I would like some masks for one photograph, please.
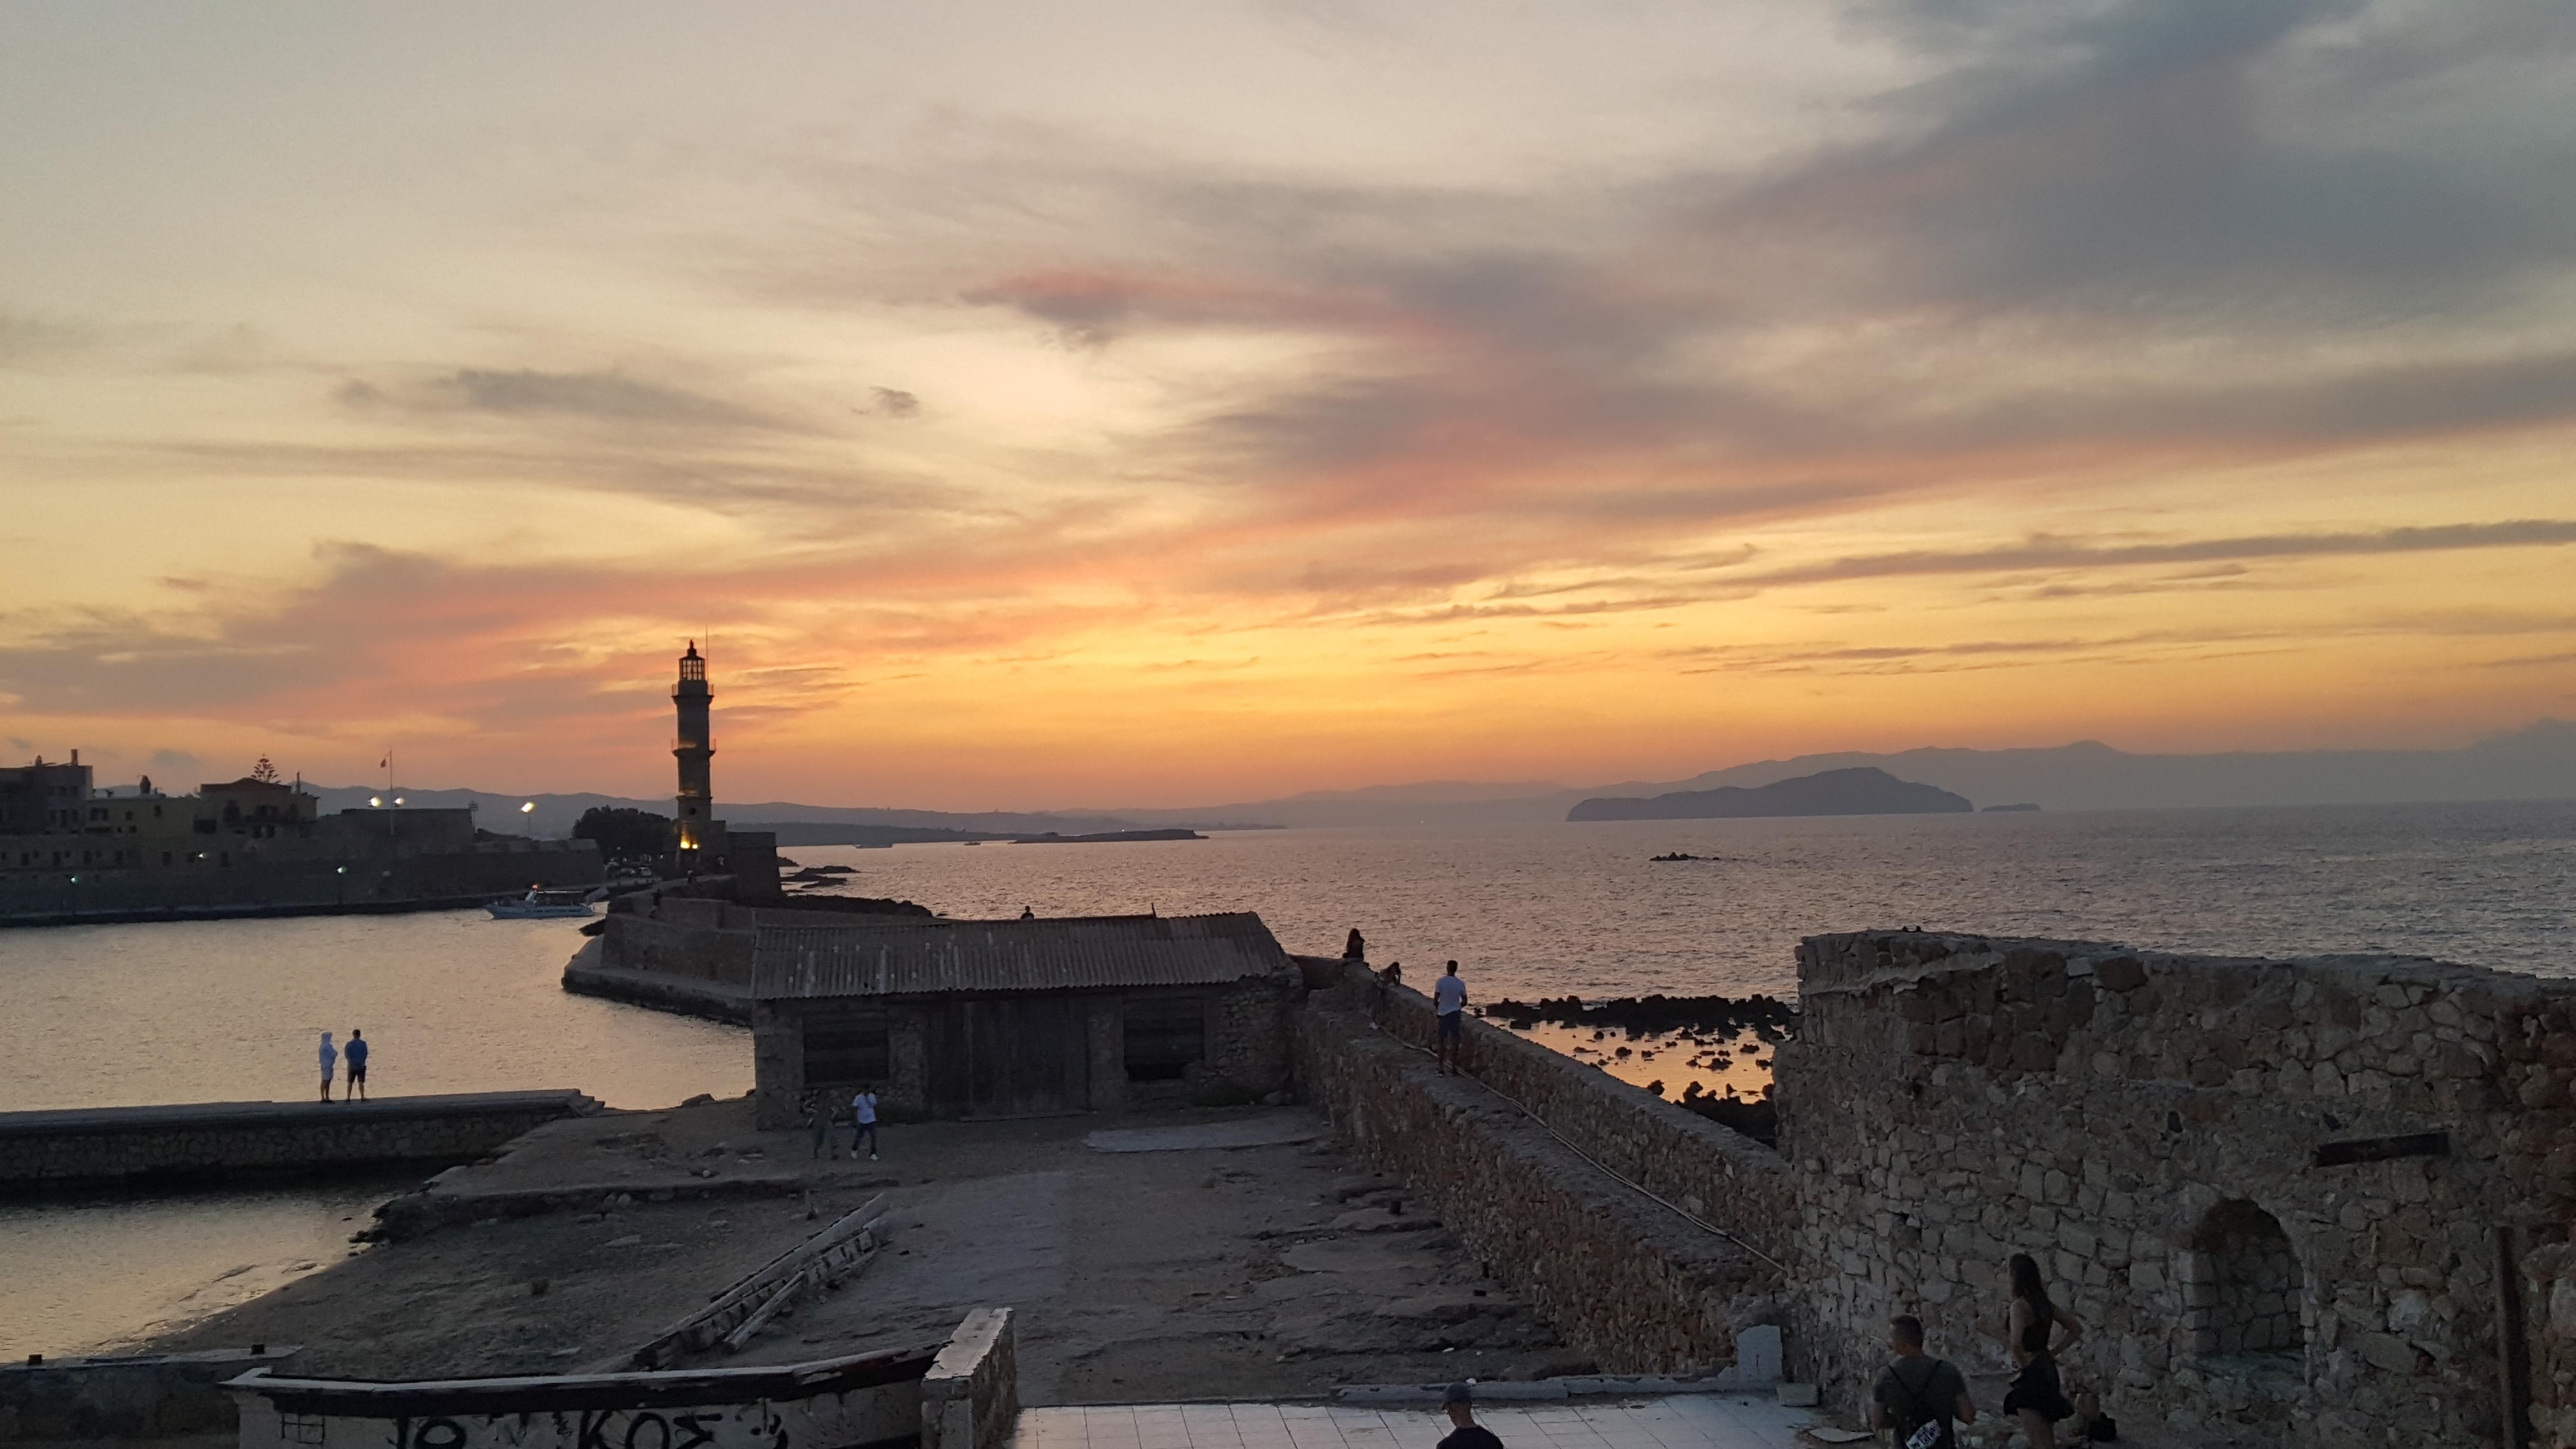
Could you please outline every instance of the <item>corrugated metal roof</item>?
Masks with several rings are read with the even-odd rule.
[[[842,926],[762,926],[756,936],[752,994],[759,999],[910,995],[945,992],[1001,992],[1217,984],[1294,970],[1284,952],[1258,915],[1249,912],[1175,917],[1111,917],[985,921],[898,921]]]

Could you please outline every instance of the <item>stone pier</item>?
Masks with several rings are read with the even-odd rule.
[[[601,1105],[578,1091],[560,1090],[393,1097],[368,1101],[211,1103],[0,1113],[0,1192],[136,1182],[209,1182],[415,1164],[470,1162],[546,1121],[598,1112]]]

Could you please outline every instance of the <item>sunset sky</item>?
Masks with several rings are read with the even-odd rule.
[[[2576,709],[2576,16],[2565,0],[2011,0],[1500,3],[125,5],[0,4],[0,760],[80,749],[108,780],[230,778],[263,753],[312,780],[364,782],[389,746],[411,784],[666,794],[671,661],[688,637],[711,641],[722,797],[944,808],[1176,805],[1416,779],[1657,779],[1802,750],[2107,741],[2133,750],[2453,743]]]

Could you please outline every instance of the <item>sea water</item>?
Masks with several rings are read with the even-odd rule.
[[[1339,955],[1348,929],[1363,930],[1373,962],[1401,960],[1416,985],[1456,958],[1475,998],[1793,992],[1795,940],[1816,931],[1902,926],[2113,940],[2139,947],[2272,955],[2386,951],[2550,975],[2576,975],[2576,803],[1655,822],[1232,832],[1193,842],[786,849],[797,862],[853,866],[845,893],[908,898],[959,917],[1258,910],[1290,951]],[[577,922],[494,922],[473,911],[423,915],[0,930],[0,1109],[311,1096],[319,1031],[362,1027],[374,1048],[370,1085],[388,1094],[569,1086],[629,1108],[749,1089],[749,1050],[741,1030],[561,993],[559,968],[580,942]],[[0,1206],[0,1356],[129,1342],[347,1253],[346,1235],[394,1185]],[[1715,859],[1655,863],[1673,852]]]

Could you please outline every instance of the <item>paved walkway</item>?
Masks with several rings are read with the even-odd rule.
[[[1019,1419],[1016,1449],[1432,1449],[1451,1427],[1436,1405],[1385,1409],[1319,1404],[1219,1403],[1026,1408]],[[1798,1429],[1816,1421],[1808,1411],[1783,1409],[1765,1400],[1714,1395],[1679,1395],[1661,1398],[1478,1407],[1476,1418],[1512,1449],[1799,1449]]]

